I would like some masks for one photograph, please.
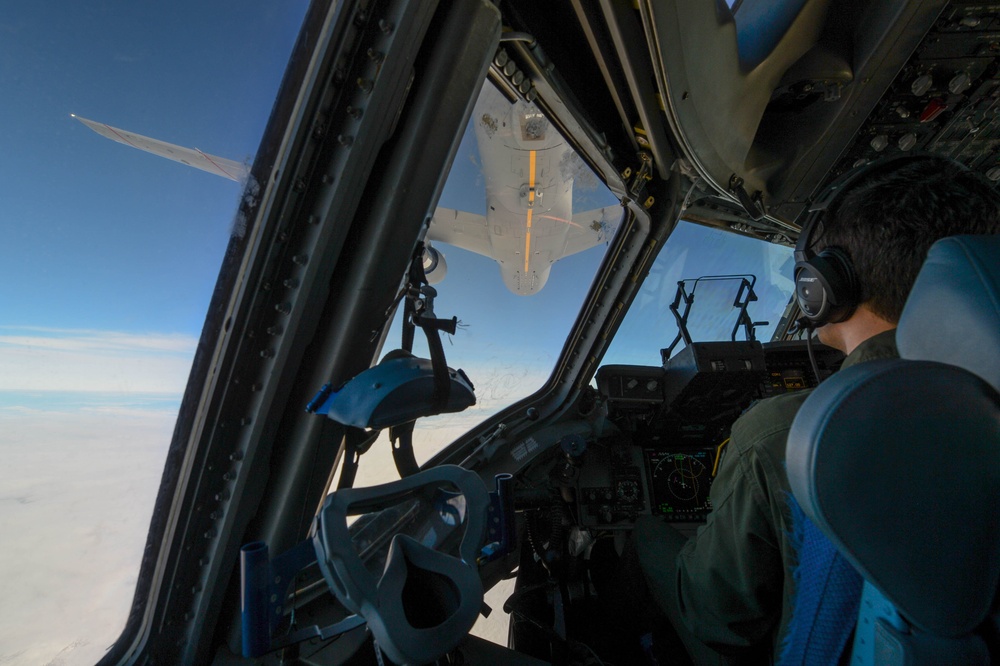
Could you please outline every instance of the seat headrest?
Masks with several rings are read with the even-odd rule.
[[[913,625],[937,635],[959,636],[974,629],[988,615],[1000,580],[1000,540],[996,540],[1000,495],[1000,395],[982,379],[958,367],[929,361],[879,360],[848,367],[825,381],[805,400],[791,428],[786,451],[788,476],[793,493],[805,512],[868,581],[875,585]]]
[[[942,239],[932,246],[906,303],[896,334],[898,347],[902,358],[937,361],[958,366],[978,375],[1000,391],[1000,235],[985,236],[956,236]]]

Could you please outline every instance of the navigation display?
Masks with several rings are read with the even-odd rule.
[[[709,492],[712,481],[716,454],[715,449],[707,448],[684,450],[668,450],[645,448],[644,454],[647,470],[653,514],[665,516],[668,521],[703,521],[711,508]]]

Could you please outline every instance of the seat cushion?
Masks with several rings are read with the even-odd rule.
[[[960,368],[930,361],[885,360],[865,363],[845,369],[822,383],[804,403],[792,426],[787,444],[787,466],[791,487],[802,508],[867,580],[876,586],[912,624],[926,631],[945,636],[959,636],[975,628],[988,614],[1000,577],[1000,541],[997,537],[1000,502],[1000,395],[980,378]]]

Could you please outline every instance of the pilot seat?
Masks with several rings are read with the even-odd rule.
[[[857,571],[860,594],[853,602],[858,611],[834,626],[820,609],[798,626],[797,645],[785,650],[782,663],[842,663],[861,664],[987,664],[998,658],[997,620],[1000,579],[1000,297],[1000,236],[959,236],[942,239],[932,247],[907,302],[896,333],[901,359],[866,362],[837,373],[817,388],[801,408],[789,433],[786,468],[797,505],[815,528],[815,538],[833,545],[831,551],[848,563],[846,578]],[[805,612],[807,592],[821,590],[820,607],[833,605],[832,577],[800,581],[796,613]]]

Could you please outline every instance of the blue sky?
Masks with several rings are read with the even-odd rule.
[[[0,618],[0,662],[16,666],[45,663],[94,664],[124,625],[174,418],[241,193],[241,185],[113,143],[69,117],[72,113],[174,143],[242,161],[254,156],[308,2],[304,0],[223,0],[156,3],[145,0],[69,2],[44,0],[6,4],[0,16],[0,313],[0,458],[7,462],[0,477],[0,532],[8,536],[0,553]],[[65,557],[67,540],[83,557]]]
[[[770,339],[793,288],[791,277],[792,249],[764,242],[682,221],[671,235],[652,267],[603,360],[604,364],[660,365],[660,349],[668,346],[677,334],[676,320],[669,308],[676,295],[678,281],[710,276],[750,273],[757,277],[754,289],[759,301],[748,304],[747,311],[753,322],[767,321],[769,325],[757,327],[756,338],[766,343]],[[729,340],[739,312],[732,307],[740,282],[728,281],[702,282],[695,290],[694,302],[689,313],[689,331],[695,341]],[[679,342],[672,354],[682,350],[685,343]],[[744,340],[744,330],[740,329],[737,340]],[[692,286],[689,282],[685,291],[690,295]]]
[[[99,344],[100,331],[134,335],[133,345],[141,348],[150,337],[187,336],[189,354],[200,330],[241,191],[241,185],[108,141],[69,117],[73,113],[131,131],[236,160],[252,160],[306,5],[305,1],[276,3],[192,2],[159,5],[151,3],[26,3],[0,18],[0,146],[0,230],[9,241],[0,245],[0,334],[0,362],[19,358],[17,368],[50,362],[67,364],[81,377],[87,370],[62,357],[41,359],[39,353],[69,337]],[[565,259],[556,266],[544,291],[535,299],[518,298],[505,289],[495,262],[454,248],[445,248],[452,278],[441,285],[441,309],[451,301],[463,304],[455,314],[469,324],[466,336],[510,322],[511,309],[521,310],[516,322],[545,322],[531,327],[533,341],[558,352],[603,248]],[[485,202],[474,137],[469,131],[456,158],[457,167],[442,196],[442,205],[482,214]],[[613,199],[579,187],[577,211],[612,203]],[[108,363],[107,345],[100,345],[94,363]],[[31,342],[12,351],[11,339]],[[71,390],[74,386],[56,382],[53,390]],[[9,380],[0,390],[20,387]],[[168,381],[176,392],[176,376]]]
[[[70,117],[71,113],[159,139],[239,161],[253,159],[307,4],[306,0],[216,0],[69,2],[41,1],[13,3],[0,14],[0,324],[0,458],[9,462],[0,476],[0,533],[17,535],[0,550],[0,617],[19,619],[0,626],[0,663],[94,663],[125,621],[158,480],[175,415],[242,190],[236,183],[105,140]],[[533,297],[519,297],[506,290],[495,261],[447,246],[448,276],[438,287],[437,316],[457,316],[465,325],[445,347],[450,365],[466,369],[476,386],[480,405],[452,422],[422,420],[442,443],[509,403],[538,389],[550,372],[606,248],[600,246],[557,262],[544,289]],[[759,244],[739,249],[716,233],[697,247],[664,254],[617,349],[655,365],[659,348],[668,342],[660,285],[672,296],[671,280],[713,272],[724,258],[729,273],[736,257],[766,255]],[[486,202],[474,138],[467,132],[441,200],[443,206],[483,214]],[[574,209],[578,212],[612,204],[609,194],[576,182]],[[66,559],[59,531],[88,546],[87,557]],[[398,346],[399,330],[393,330],[387,348]]]
[[[24,3],[0,17],[0,160],[0,283],[0,391],[39,390],[47,375],[30,370],[52,366],[50,390],[106,391],[112,385],[146,393],[155,379],[147,373],[161,370],[162,388],[179,396],[241,194],[241,185],[108,141],[69,117],[71,112],[135,132],[237,160],[251,160],[259,142],[305,8],[306,1],[182,3]],[[454,337],[456,359],[468,363],[507,355],[553,363],[604,251],[604,246],[558,261],[545,288],[533,298],[516,297],[503,286],[497,265],[489,259],[445,246],[450,276],[439,287],[438,315],[457,316],[469,326]],[[480,213],[486,209],[474,135],[468,130],[456,157],[456,166],[440,200],[443,206]],[[716,270],[718,251],[708,242],[691,250],[683,277],[733,270],[731,264]],[[587,189],[577,182],[575,210],[587,210],[615,202],[604,189]],[[143,354],[157,359],[147,370],[132,361]],[[101,369],[117,368],[110,379],[99,376]],[[643,328],[641,335],[659,337],[655,331]]]
[[[240,190],[240,185],[124,148],[102,138],[68,116],[72,113],[242,161],[254,155],[304,11],[305,2],[123,2],[78,3],[44,2],[18,3],[0,16],[0,147],[0,227],[7,242],[0,244],[0,322],[9,325],[198,334]]]
[[[0,18],[0,228],[0,336],[23,336],[28,332],[44,341],[68,331],[111,332],[141,336],[188,336],[189,348],[198,336],[242,186],[105,140],[70,118],[71,113],[236,160],[251,160],[256,149],[307,3],[303,0],[276,2],[103,2],[69,3],[42,0],[8,7]],[[446,249],[452,279],[441,284],[440,314],[445,315],[450,298],[462,303],[462,311],[454,313],[475,329],[500,326],[518,309],[517,334],[558,349],[603,250],[597,249],[560,261],[537,299],[518,298],[504,289],[494,262],[456,249]],[[442,205],[482,213],[485,205],[472,132],[468,133],[456,158],[457,167],[442,196]],[[613,198],[577,186],[577,211],[608,204]],[[685,278],[716,271],[696,269],[704,261],[697,261]],[[496,278],[469,281],[474,274]]]
[[[436,286],[439,293],[436,306],[437,316],[444,317],[457,316],[465,326],[454,338],[454,345],[446,348],[450,359],[453,353],[457,362],[482,362],[483,358],[501,354],[522,355],[526,350],[543,351],[544,356],[551,359],[550,370],[581,305],[606,248],[603,244],[586,251],[561,259],[553,265],[549,279],[543,289],[533,296],[517,296],[504,285],[498,264],[491,259],[451,246],[440,244],[448,265],[447,277]],[[474,133],[470,125],[465,131],[439,202],[441,206],[483,215],[486,211],[485,187]],[[574,213],[616,204],[618,200],[605,188],[578,182],[574,186]],[[386,345],[387,349],[398,344],[398,336],[394,331]],[[534,388],[541,386],[542,378]]]

